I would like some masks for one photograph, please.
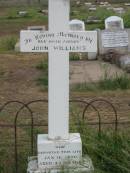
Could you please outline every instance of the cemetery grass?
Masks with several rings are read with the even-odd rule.
[[[24,6],[20,7],[6,7],[0,8],[0,37],[1,35],[0,41],[2,37],[7,36],[13,35],[18,38],[19,36],[19,32],[21,29],[25,29],[30,25],[43,25],[47,26],[48,22],[48,16],[41,13],[40,12],[41,8],[37,6]],[[86,25],[86,29],[89,30],[98,29],[96,28],[104,29],[104,19],[108,17],[115,14],[114,12],[110,10],[111,11],[98,7],[97,10],[94,12],[90,12],[87,7],[83,6],[78,7],[74,6],[71,11],[70,16],[72,19],[76,19],[74,18],[80,19],[86,22],[88,17],[91,16],[95,16],[101,20],[101,23],[97,23],[95,24],[91,23]],[[124,15],[123,15],[125,27],[130,27],[130,23],[129,20],[130,12],[128,8],[127,11]],[[18,14],[19,11],[23,11],[21,10],[28,11],[28,13],[26,16],[22,17],[21,18]],[[45,7],[42,8],[45,9]]]
[[[99,135],[97,131],[96,133],[94,129],[92,129],[88,128],[88,127],[87,123],[86,123],[81,120],[81,122],[78,118],[78,122],[80,123],[78,130],[78,132],[80,132],[83,144],[83,151],[84,157],[87,153],[90,156],[93,162],[95,170],[94,173],[117,173],[115,172],[122,173],[129,173],[130,171],[130,163],[129,165],[130,159],[130,141],[129,130],[127,130],[124,132],[120,132],[116,133],[110,130],[111,129],[105,131],[105,130],[100,134]]]
[[[89,91],[94,92],[101,91],[124,90],[129,90],[130,88],[130,75],[128,74],[127,73],[118,75],[117,72],[114,76],[110,76],[108,71],[106,70],[105,69],[103,77],[96,82],[91,83],[93,82],[90,81],[89,83],[75,84],[72,87],[71,85],[71,90],[77,92],[75,91],[83,92],[87,92]],[[39,77],[38,80],[37,79],[39,85],[44,86],[42,87],[46,90],[48,86],[48,61],[47,59],[43,61],[39,63],[39,64],[35,67],[43,73],[42,77]],[[77,56],[73,55],[69,57],[71,61],[76,60],[76,61],[79,60]]]
[[[0,95],[1,105],[9,100],[18,100],[26,102],[33,100],[40,99],[47,99],[47,90],[42,90],[41,86],[37,85],[37,80],[40,76],[44,76],[48,68],[47,55],[40,55],[30,54],[0,54],[0,80],[1,84],[0,91]],[[78,129],[74,124],[75,122],[72,118],[71,123],[71,132],[80,132],[82,137],[83,142],[83,146],[84,156],[87,152],[92,159],[95,169],[95,173],[115,173],[117,169],[121,173],[129,173],[130,169],[128,164],[129,158],[130,147],[129,142],[130,141],[129,136],[127,132],[122,132],[118,137],[117,143],[115,146],[115,135],[113,132],[107,133],[104,132],[99,138],[98,132],[90,128],[85,124],[81,121]],[[94,98],[101,97],[105,98],[116,104],[117,108],[120,103],[124,109],[127,108],[127,113],[123,111],[122,114],[122,118],[128,120],[129,118],[129,107],[126,107],[130,101],[129,97],[130,95],[130,90],[125,91],[119,91],[115,92],[111,91],[95,92],[86,91],[82,92],[77,91],[69,93],[71,98],[85,99],[89,100]],[[1,138],[5,141],[4,146],[6,146],[6,151],[1,149],[0,154],[0,168],[2,173],[15,173],[14,168],[14,164],[13,159],[8,159],[12,156],[7,157],[9,150],[13,151],[12,147],[13,140],[11,144],[11,133],[13,132],[6,129],[2,134]],[[25,148],[19,148],[19,163],[22,163],[19,168],[23,173],[26,172],[27,162],[27,156],[30,155],[28,149],[30,145],[28,143]],[[24,138],[29,138],[30,134],[29,129],[19,128],[19,144],[24,144]],[[38,120],[39,124],[43,118],[43,110],[41,104],[36,105],[38,106],[33,105],[32,107],[35,111],[36,107],[39,113],[34,114],[39,116],[39,121],[35,115],[35,124]],[[0,116],[0,122],[5,124],[9,122],[13,124],[13,116],[11,116],[5,112],[5,113]],[[26,116],[27,114],[22,113],[18,122],[21,123],[26,123],[26,124],[30,122]],[[47,129],[43,129],[35,128],[35,135],[42,132],[47,132]],[[46,115],[44,118],[44,124],[47,120],[47,106],[45,104],[44,111]],[[76,117],[76,112],[78,112],[77,107],[73,106],[73,110]],[[16,110],[16,106],[12,105],[10,112]],[[4,136],[5,133],[8,134],[9,138],[5,140]],[[5,161],[9,165],[7,171],[7,166],[5,169]],[[120,155],[124,158],[121,161]],[[9,142],[11,145],[7,146]],[[72,114],[72,112],[69,113]],[[74,119],[77,120],[77,118]]]
[[[47,26],[48,20],[48,16],[41,13],[40,12],[41,8],[37,6],[24,6],[22,7],[10,7],[12,8],[6,7],[0,8],[0,53],[14,50],[15,43],[19,40],[19,32],[21,29],[25,29],[30,25],[43,25]],[[76,6],[72,7],[72,10],[70,15],[73,20],[75,18],[83,20],[86,23],[88,17],[91,16],[95,16],[101,20],[101,22],[99,23],[92,23],[86,24],[86,29],[89,30],[98,29],[96,28],[104,29],[104,20],[109,16],[114,15],[116,14],[112,11],[111,10],[109,11],[99,7],[95,12],[90,12],[87,7],[83,6],[78,7],[78,9]],[[130,27],[130,20],[129,22],[130,11],[128,10],[123,16],[125,27],[128,28]],[[26,16],[22,17],[19,16],[18,13],[20,10],[24,10],[29,12],[28,13]]]
[[[39,54],[0,54],[0,80],[1,84],[0,91],[0,99],[1,105],[7,101],[12,100],[19,100],[25,102],[38,99],[47,99],[48,94],[47,89],[43,90],[41,86],[37,84],[37,80],[40,76],[44,76],[44,70],[48,70],[47,55],[44,55],[44,61],[43,59],[43,55]],[[116,168],[120,173],[129,173],[129,164],[128,166],[130,148],[129,143],[130,139],[127,130],[121,134],[119,134],[119,141],[115,148],[117,147],[117,149],[114,149],[114,138],[115,134],[111,132],[107,134],[107,131],[102,134],[101,137],[98,136],[98,132],[93,130],[98,128],[90,128],[85,124],[81,121],[78,127],[73,124],[77,119],[76,117],[71,120],[71,132],[80,132],[82,135],[84,156],[87,152],[92,159],[95,167],[95,173],[115,173]],[[88,100],[101,97],[109,100],[116,105],[118,112],[120,112],[120,118],[126,121],[130,119],[129,113],[129,109],[128,104],[130,101],[130,90],[125,91],[112,91],[92,92],[88,91],[80,92],[81,91],[70,92],[70,98],[84,99]],[[14,164],[13,159],[9,159],[12,157],[7,157],[9,151],[13,152],[13,148],[10,146],[13,146],[13,134],[12,130],[7,129],[1,133],[1,139],[7,143],[2,146],[6,146],[6,152],[4,149],[0,151],[0,168],[2,173],[15,173],[14,169]],[[19,151],[19,157],[20,168],[21,172],[26,172],[27,157],[29,154],[28,148],[29,142],[24,149],[24,141],[30,137],[30,129],[23,128],[19,128],[18,131],[19,136],[18,140],[18,144],[20,144]],[[32,105],[33,110],[36,111],[35,117],[35,123],[47,122],[47,105],[45,105],[43,109],[43,104]],[[9,123],[13,124],[14,115],[16,115],[12,113],[16,110],[16,105],[12,105],[10,109],[8,115],[6,111],[3,112],[5,113],[0,115],[0,123]],[[30,121],[27,116],[27,114],[23,112],[19,118],[18,124],[24,123],[28,124]],[[48,129],[34,128],[35,135],[42,132],[46,133]],[[77,115],[78,112],[76,104],[73,108],[74,113],[70,112],[70,115]],[[95,121],[95,115],[92,113],[89,118],[93,121]],[[119,155],[123,155],[123,159],[121,161]],[[8,168],[3,166],[8,162]],[[45,63],[40,63],[42,59]],[[43,111],[45,116],[43,121]],[[6,134],[6,140],[4,139]],[[117,153],[118,159],[116,156]],[[105,108],[104,106],[103,112]],[[7,144],[10,143],[10,145]]]
[[[0,8],[0,40],[3,39],[4,36],[11,36],[13,35],[17,37],[18,39],[19,35],[19,31],[22,29],[27,29],[28,26],[35,25],[47,25],[48,18],[47,16],[40,13],[40,8],[36,6],[34,7],[30,7],[27,6],[23,7],[6,7]],[[26,16],[20,17],[18,13],[20,11],[26,11],[28,12]]]
[[[114,77],[109,77],[103,76],[105,77],[101,79],[96,83],[97,82],[91,83],[76,84],[74,87],[71,88],[75,91],[79,91],[82,92],[89,91],[94,92],[101,91],[105,90],[103,91],[107,91],[114,90],[112,91],[119,90],[129,90],[130,88],[130,76],[128,74],[124,74],[120,76],[118,75],[117,75]]]
[[[89,30],[93,30],[98,28],[100,29],[104,29],[104,22],[106,18],[110,16],[113,16],[118,15],[112,10],[106,10],[105,8],[97,7],[96,11],[89,11],[89,7],[88,9],[87,7],[83,5],[83,6],[78,7],[78,8],[74,6],[73,8],[72,6],[72,10],[70,14],[70,15],[72,19],[78,19],[83,20],[86,24],[86,29]],[[130,11],[128,7],[125,7],[120,4],[114,4],[113,7],[117,7],[120,6],[126,9],[126,13],[121,15],[120,17],[122,17],[124,21],[125,28],[130,28],[129,15],[130,17]],[[89,16],[93,16],[99,19],[100,20],[102,21],[98,23],[86,23]]]

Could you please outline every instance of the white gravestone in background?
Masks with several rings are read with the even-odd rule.
[[[85,23],[83,21],[76,19],[74,19],[70,21],[69,24],[69,29],[72,31],[85,31]],[[86,51],[88,52],[88,58],[89,60],[93,60],[96,59],[97,53],[98,52],[90,52]],[[80,59],[82,59],[82,55],[83,54],[79,53]]]
[[[129,40],[128,39],[128,34],[127,30],[124,29],[124,26],[123,19],[117,16],[111,16],[105,20],[105,30],[100,31],[99,34],[99,53],[102,54],[108,54],[110,50],[111,51],[116,53],[117,51],[118,53],[119,54],[126,54],[128,51]]]
[[[85,23],[83,21],[76,19],[74,19],[69,22],[69,27],[70,31],[85,31]],[[80,61],[82,58],[82,53],[78,53]]]
[[[59,169],[66,163],[72,167],[78,167],[80,161],[82,157],[82,144],[79,133],[69,134],[69,52],[90,52],[97,51],[97,31],[79,32],[69,32],[69,10],[70,4],[69,0],[49,0],[49,31],[21,31],[20,38],[20,46],[22,52],[48,52],[49,58],[49,90],[48,88],[49,96],[49,107],[48,130],[49,128],[48,134],[44,134],[38,135],[38,141],[37,145],[38,149],[38,165],[37,171],[42,172],[48,172],[52,170]],[[28,172],[31,173],[30,169],[29,167]],[[90,167],[85,169],[90,170]]]
[[[73,31],[84,31],[85,29],[85,23],[83,21],[76,19],[74,19],[70,21],[69,24],[69,29]]]
[[[124,26],[123,19],[117,16],[110,16],[112,17],[108,17],[105,21],[105,29],[111,30],[115,30],[113,29],[117,30],[124,29]]]

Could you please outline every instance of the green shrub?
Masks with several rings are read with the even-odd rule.
[[[82,139],[83,149],[83,155],[84,155],[88,154],[92,160],[95,169],[94,173],[129,173],[130,171],[130,142],[129,129],[125,129],[125,131],[115,132],[115,131],[111,129],[113,128],[105,129],[102,128],[102,132],[99,134],[96,128],[90,129],[85,121],[78,117],[76,121],[76,118],[72,119],[73,123],[73,127],[75,122],[75,127],[72,128],[75,129],[76,126],[78,133],[79,131]],[[77,125],[77,121],[78,123],[78,127]]]
[[[73,53],[70,55],[70,60],[73,61],[80,60],[80,58],[79,54]]]
[[[104,129],[102,125],[102,129],[101,133],[98,133],[97,128],[92,128],[88,127],[87,122],[86,120],[82,120],[82,119],[75,111],[75,107],[74,105],[73,109],[75,113],[74,113],[73,117],[70,122],[71,126],[71,132],[79,132],[81,136],[82,140],[83,148],[83,155],[89,155],[93,162],[94,168],[95,169],[94,173],[129,173],[130,171],[130,139],[129,132],[130,132],[128,128],[125,129],[125,131],[121,130],[117,132],[112,128],[108,127]]]
[[[97,133],[84,131],[81,135],[82,136],[83,146],[83,150],[85,154],[90,154],[88,155],[92,158],[94,166],[97,170],[103,171],[105,173],[117,173],[115,172],[122,173],[129,173],[130,171],[130,163],[129,165],[130,159],[130,138],[128,134],[130,134],[128,132],[124,133],[121,133],[117,134],[113,132],[113,133],[109,131],[110,132],[101,133],[100,138]]]
[[[7,15],[7,19],[14,19],[18,18],[18,16],[16,8],[10,8],[10,10],[9,10]]]
[[[115,15],[115,12],[112,10],[107,10],[104,8],[101,7],[97,8],[98,9],[94,12],[91,12],[91,15],[98,17],[99,19],[103,21],[108,17]]]
[[[129,12],[125,13],[123,17],[124,21],[125,28],[130,28],[130,19],[129,21],[130,17],[130,12],[128,11]]]
[[[110,77],[106,75],[104,79],[99,81],[98,86],[99,89],[104,90],[111,90],[122,89],[120,90],[130,89],[130,79],[128,75],[126,74],[122,74],[124,75],[117,75],[114,77]]]
[[[38,78],[38,84],[42,85],[46,87],[48,86],[48,76],[43,75],[45,76]]]
[[[42,76],[38,78],[37,82],[38,82],[39,85],[43,85],[46,90],[48,86],[48,62],[49,61],[45,60],[44,61],[40,63],[35,67],[38,69],[42,71]]]
[[[48,62],[49,61],[45,60],[41,62],[35,67],[38,69],[44,71],[42,72],[47,72],[48,70]]]
[[[17,42],[17,37],[15,36],[7,36],[3,38],[0,40],[0,51],[7,51],[14,50],[16,42]]]

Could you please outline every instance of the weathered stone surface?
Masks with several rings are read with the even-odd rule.
[[[28,160],[28,166],[27,173],[59,173],[64,170],[64,172],[69,173],[73,172],[78,173],[91,173],[95,170],[94,169],[91,159],[87,156],[86,155],[83,159],[82,156],[82,143],[80,138],[80,134],[76,133],[72,133],[74,134],[70,134],[70,136],[69,140],[50,140],[48,139],[48,135],[39,135],[38,138],[38,157],[30,157]]]
[[[93,60],[97,59],[97,52],[88,52],[88,60]]]
[[[65,165],[65,166],[59,169],[54,169],[44,170],[38,169],[37,165],[35,164],[33,165],[34,162],[37,163],[37,159],[34,160],[34,156],[33,158],[29,158],[29,161],[27,173],[62,173],[60,172],[64,171],[64,173],[74,173],[72,172],[77,173],[93,173],[94,171],[94,169],[91,159],[86,155],[76,167],[69,167],[69,165]],[[35,165],[35,169],[34,167]]]
[[[106,8],[108,9],[106,10],[113,10],[113,7],[111,6]]]
[[[119,62],[120,67],[128,72],[130,72],[130,55],[124,55],[120,57]]]
[[[76,133],[74,133],[69,135],[69,139],[67,140],[50,140],[48,139],[48,135],[38,135],[38,168],[42,170],[47,169],[55,169],[63,167],[64,165],[68,165],[71,167],[76,167],[77,164],[79,164],[82,157],[82,144],[80,136],[80,134]]]
[[[114,42],[113,46],[111,41],[111,46],[107,46],[106,44],[106,40],[103,44],[103,37],[102,37],[104,32],[108,32],[108,35],[110,31],[106,30],[98,30],[98,38],[99,54],[101,55],[106,54],[110,51],[112,50],[113,51],[118,53],[119,54],[125,54],[129,52],[130,50],[129,46],[130,47],[129,41],[130,43],[130,30],[121,30],[122,33],[122,31],[125,31],[128,35],[128,40],[127,38],[128,44],[127,46],[126,41],[126,39],[125,41],[123,38],[122,42],[123,43],[123,39],[124,40],[124,45],[124,47],[122,43],[121,46],[120,44],[119,46],[120,42],[118,42],[118,38],[117,38],[117,42],[116,42],[113,40],[114,41],[113,44]],[[115,34],[120,33],[120,31],[119,29],[118,31],[115,30],[115,31],[112,32],[115,33],[113,32],[117,33]]]

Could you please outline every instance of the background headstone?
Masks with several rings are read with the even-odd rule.
[[[43,25],[44,26],[28,26],[27,30],[38,30],[45,31],[46,29],[47,28]]]
[[[124,23],[122,18],[117,16],[110,16],[112,17],[107,17],[109,18],[105,19],[105,29],[111,30],[115,30],[116,29],[117,30],[124,29]]]
[[[98,42],[99,48],[99,54],[102,55],[107,54],[111,52],[114,52],[116,54],[118,51],[118,54],[124,54],[128,53],[129,41],[130,34],[129,34],[128,30],[124,29],[124,26],[123,19],[117,16],[111,16],[105,20],[105,30],[99,30],[98,34],[99,36],[99,44]]]
[[[88,17],[86,21],[87,24],[100,23],[103,21],[98,17],[96,16],[88,16]]]
[[[76,19],[72,20],[69,22],[69,27],[71,31],[84,31],[85,29],[85,23],[83,21]]]
[[[125,13],[125,9],[121,7],[117,7],[119,8],[113,8],[113,11],[120,15],[124,14]]]
[[[130,6],[130,3],[126,3],[123,5],[127,6]]]
[[[92,3],[90,2],[86,2],[83,4],[87,7],[91,7],[92,5]]]
[[[20,17],[24,17],[28,15],[28,12],[26,11],[19,11],[18,13]]]
[[[84,31],[85,29],[85,23],[83,21],[75,19],[76,20],[71,20],[69,23],[70,30],[73,31]],[[93,60],[96,59],[97,53],[98,52],[87,52],[89,53],[83,53],[85,54],[81,53],[78,53],[78,54],[81,60],[82,59],[83,59],[84,56],[85,58],[86,54],[88,55],[87,56],[89,60]]]
[[[76,5],[80,5],[80,3],[82,2],[78,1],[77,0]]]
[[[48,14],[48,10],[40,10],[41,13],[47,16]]]
[[[91,7],[90,6],[89,11],[96,11],[98,9],[95,7]]]
[[[69,24],[69,29],[72,31],[85,31],[85,25],[84,21],[78,20],[79,19],[74,19],[70,21]],[[83,53],[76,53],[79,57],[79,59],[83,59]],[[72,54],[74,54],[73,52]]]
[[[100,5],[98,6],[103,7],[111,7],[111,4],[108,2],[100,2]]]
[[[31,30],[35,31],[36,30],[45,31],[46,29],[47,28],[43,25],[44,26],[29,26],[28,25],[27,30]],[[18,41],[15,45],[15,49],[14,47],[15,52],[20,52],[20,41],[18,40]]]

